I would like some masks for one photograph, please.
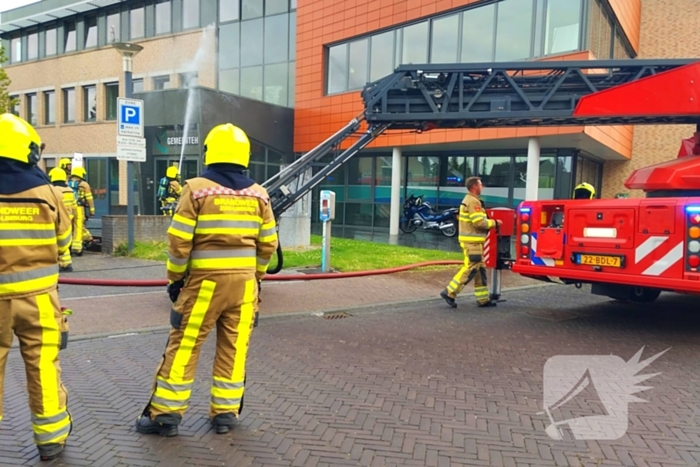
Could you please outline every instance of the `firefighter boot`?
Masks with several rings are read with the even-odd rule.
[[[72,264],[68,264],[70,265],[59,267],[59,271],[62,272],[74,272]]]
[[[48,461],[56,459],[63,452],[65,445],[57,443],[51,443],[37,446],[41,461]]]
[[[228,433],[230,429],[234,427],[236,419],[235,415],[229,413],[225,413],[216,415],[212,420],[212,424],[214,427],[217,434],[223,434]]]
[[[496,301],[490,300],[487,302],[483,303],[477,302],[477,306],[480,307],[496,307],[497,305]]]
[[[454,298],[450,297],[448,294],[447,290],[442,290],[444,291],[441,291],[440,295],[447,303],[451,308],[456,308],[457,306],[456,302],[455,302]]]
[[[136,424],[136,428],[139,433],[146,434],[157,434],[166,437],[178,436],[178,426],[181,420],[181,416],[174,414],[160,415],[156,416],[154,420],[151,420],[149,413],[145,413],[137,418]]]

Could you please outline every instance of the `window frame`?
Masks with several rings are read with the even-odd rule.
[[[42,92],[43,101],[44,105],[44,118],[43,125],[56,125],[56,90],[48,90]],[[49,96],[53,96],[53,112],[49,111],[50,100]]]
[[[119,82],[104,83],[105,102],[104,100],[105,108],[105,121],[117,121],[117,104],[116,100],[119,96]],[[110,117],[110,89],[114,89],[112,88],[116,88],[116,97],[113,104],[114,115]]]
[[[98,107],[97,96],[97,85],[87,85],[82,87],[83,95],[83,122],[96,122],[97,120]],[[90,105],[88,97],[91,90],[95,92],[95,114],[94,118],[89,116],[91,110],[89,106]]]
[[[62,88],[63,118],[62,120],[64,124],[71,124],[76,123],[76,92],[76,87],[68,87],[66,88]],[[72,105],[73,113],[73,118],[71,121],[69,118],[69,105]],[[72,104],[69,98],[69,93],[72,93]]]

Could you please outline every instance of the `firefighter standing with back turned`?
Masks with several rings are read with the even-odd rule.
[[[496,302],[490,300],[486,276],[486,269],[483,259],[483,248],[489,230],[503,223],[499,220],[488,219],[483,203],[480,197],[483,186],[480,177],[471,177],[466,180],[466,185],[468,192],[461,204],[459,214],[459,241],[464,253],[464,265],[440,294],[452,309],[457,307],[455,299],[464,287],[473,279],[475,283],[474,290],[478,307],[485,307],[496,306]]]
[[[73,189],[78,206],[75,217],[74,228],[73,242],[71,250],[77,256],[82,256],[84,244],[92,242],[93,238],[86,226],[86,222],[89,217],[86,214],[86,210],[89,210],[89,216],[94,216],[95,210],[92,192],[90,186],[86,180],[86,170],[82,167],[72,167],[69,185]]]
[[[20,351],[25,364],[34,440],[42,460],[52,460],[61,453],[72,427],[71,417],[67,409],[67,393],[61,381],[59,350],[65,347],[67,340],[67,323],[60,311],[57,289],[59,272],[58,257],[68,250],[71,240],[71,226],[68,212],[56,189],[52,187],[48,178],[36,165],[40,159],[43,145],[36,131],[24,120],[11,114],[2,114],[0,118],[0,421],[2,417],[2,394],[4,387],[5,367],[14,332],[19,339]]]
[[[243,407],[246,357],[258,303],[259,283],[264,277],[268,263],[278,245],[275,222],[267,191],[242,173],[249,165],[250,144],[245,132],[231,124],[223,124],[212,129],[204,142],[204,164],[208,167],[202,176],[186,181],[168,233],[169,245],[167,272],[170,283],[168,291],[174,303],[170,321],[172,327],[164,355],[155,380],[150,401],[136,422],[136,429],[141,433],[175,436],[187,408],[201,346],[212,329],[216,326],[217,335],[209,415],[217,433],[226,433],[233,426]]]
[[[61,194],[62,200],[68,211],[70,219],[71,225],[73,224],[74,217],[78,207],[75,199],[73,190],[67,184],[66,172],[59,167],[54,167],[49,173],[49,177],[51,182]],[[72,261],[70,253],[70,249],[68,249],[59,257],[59,267],[61,272],[73,272]]]
[[[171,166],[166,169],[166,176],[160,180],[157,195],[160,202],[163,215],[173,216],[174,212],[174,208],[182,192],[182,188],[178,180],[178,168],[174,166]]]

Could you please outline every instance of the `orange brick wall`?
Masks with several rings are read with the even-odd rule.
[[[468,5],[478,0],[317,0],[299,3],[297,21],[297,46],[294,149],[298,152],[308,151],[335,132],[364,110],[360,92],[356,91],[332,96],[324,96],[325,70],[324,45],[354,37],[387,27],[394,26],[451,9]],[[632,127],[589,128],[575,127],[544,127],[540,128],[516,128],[469,130],[434,130],[421,134],[405,132],[387,132],[367,147],[384,147],[505,138],[580,133],[584,131],[604,144],[615,149],[626,157],[630,157],[632,146]],[[588,59],[592,56],[587,51],[547,58],[550,60],[575,60]],[[346,140],[345,147],[351,143]]]
[[[640,58],[688,58],[697,57],[700,50],[700,17],[697,0],[645,0],[641,13]],[[612,197],[616,193],[622,191],[629,192],[631,196],[642,197],[644,193],[637,190],[627,190],[624,186],[624,182],[634,170],[676,158],[682,139],[692,136],[695,128],[691,125],[662,125],[644,126],[640,125],[635,127],[633,146],[633,158],[627,162],[609,162],[605,164],[602,190],[604,197]]]
[[[642,9],[641,0],[609,0],[610,4],[615,15],[618,19],[623,29],[635,52],[639,53],[640,47],[640,33],[641,11]]]

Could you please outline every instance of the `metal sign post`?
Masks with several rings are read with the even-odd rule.
[[[132,252],[134,244],[134,200],[133,177],[133,162],[146,162],[146,145],[144,134],[143,100],[117,98],[118,108],[117,159],[127,161],[127,211],[128,233],[128,253]]]

